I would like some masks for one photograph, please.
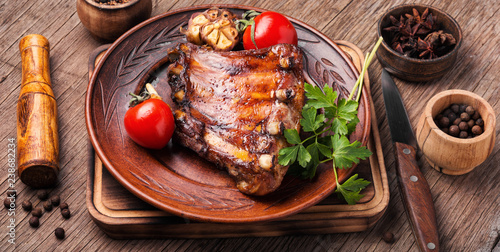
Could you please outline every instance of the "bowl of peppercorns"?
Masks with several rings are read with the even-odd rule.
[[[107,42],[111,42],[115,40],[120,36],[133,27],[151,16],[152,8],[152,0],[77,0],[77,12],[81,22],[91,34],[95,38],[99,41]]]
[[[425,156],[433,168],[443,173],[451,175],[459,175],[467,173],[471,171],[485,161],[492,151],[495,143],[495,134],[496,120],[494,111],[490,104],[480,96],[474,93],[463,90],[448,90],[440,93],[431,98],[427,104],[419,120],[416,135],[419,146]]]
[[[462,32],[458,23],[448,14],[434,7],[421,4],[404,4],[392,8],[381,17],[378,23],[378,35],[383,37],[383,41],[379,49],[376,54],[379,61],[384,68],[393,75],[401,79],[409,81],[427,81],[441,77],[451,68],[456,60],[459,49],[462,43]]]

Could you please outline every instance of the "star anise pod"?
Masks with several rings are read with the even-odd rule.
[[[427,35],[424,40],[432,44],[437,45],[451,46],[456,44],[456,40],[453,36],[452,34],[446,33],[444,31],[440,30],[439,31],[433,32]]]
[[[394,16],[390,15],[390,20],[393,25],[382,29],[386,31],[396,32],[400,32],[400,31],[405,29],[406,25],[405,21],[403,16],[400,17],[400,20],[397,20]]]
[[[433,32],[426,36],[425,41],[433,46],[434,50],[434,52],[437,56],[441,56],[447,53],[454,48],[454,46],[456,43],[456,39],[451,34],[443,32],[442,30],[438,30],[440,31]]]
[[[417,56],[417,46],[418,48],[417,40],[413,38],[411,38],[401,45],[404,52],[405,53],[401,53],[406,56],[411,57]]]
[[[419,38],[417,43],[418,45],[418,49],[420,53],[418,56],[421,58],[426,58],[431,59],[439,57],[435,54],[433,44]]]

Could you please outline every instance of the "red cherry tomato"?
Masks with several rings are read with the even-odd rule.
[[[152,149],[161,149],[169,142],[173,134],[175,126],[174,119],[171,109],[164,101],[157,99],[149,99],[129,109],[125,114],[124,121],[125,128],[130,138],[138,144],[144,147]]]
[[[255,42],[258,48],[264,48],[278,44],[285,43],[297,45],[298,41],[296,31],[291,22],[284,16],[275,12],[267,11],[254,18],[255,26]],[[251,38],[251,26],[247,26],[243,35],[243,45],[246,50],[252,49],[256,49],[256,48]]]

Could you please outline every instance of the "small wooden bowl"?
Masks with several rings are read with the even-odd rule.
[[[378,35],[383,37],[384,40],[376,54],[380,63],[387,71],[401,79],[409,81],[427,81],[441,77],[451,68],[456,60],[457,54],[462,42],[462,32],[457,22],[448,14],[431,6],[420,4],[409,4],[394,7],[382,16],[378,23]],[[421,15],[427,7],[433,16],[437,16],[437,22],[440,26],[440,30],[442,30],[453,35],[456,40],[456,45],[450,52],[440,57],[433,59],[417,59],[402,55],[392,49],[390,45],[389,32],[382,29],[391,25],[390,16],[392,15],[398,19],[402,14],[411,13],[414,7]]]
[[[420,148],[433,168],[443,173],[451,175],[461,175],[469,172],[482,163],[491,153],[494,147],[495,141],[495,134],[496,120],[494,110],[486,100],[474,93],[462,90],[448,90],[440,93],[431,98],[427,104],[424,111],[419,120],[417,128],[417,140]],[[442,131],[434,122],[434,118],[453,103],[458,104],[465,104],[474,107],[484,121],[484,132],[480,135],[471,138],[463,139],[451,136]]]
[[[131,0],[127,3],[112,5],[100,4],[92,0],[77,0],[77,13],[82,23],[90,32],[95,39],[110,42],[115,40],[131,28],[150,17],[152,10],[152,0]]]

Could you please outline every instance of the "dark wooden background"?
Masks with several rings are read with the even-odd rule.
[[[136,251],[236,251],[418,251],[401,200],[395,175],[394,162],[379,81],[381,70],[380,64],[375,60],[370,69],[373,98],[378,116],[390,186],[391,200],[385,215],[374,227],[364,232],[345,234],[288,236],[267,238],[130,240],[112,240],[101,231],[90,218],[85,203],[88,140],[84,117],[84,99],[88,81],[87,66],[89,53],[102,44],[93,39],[81,23],[76,12],[76,1],[32,0],[0,0],[0,113],[2,117],[0,129],[0,175],[0,199],[4,199],[8,188],[7,155],[8,138],[16,138],[16,105],[21,83],[21,60],[18,45],[21,38],[27,34],[36,33],[44,35],[51,43],[51,73],[53,89],[58,103],[61,171],[59,175],[60,184],[49,193],[60,195],[70,206],[72,218],[66,221],[54,210],[44,216],[38,229],[31,228],[28,224],[29,215],[21,209],[20,203],[28,198],[37,205],[36,191],[26,187],[19,179],[15,185],[18,195],[16,214],[16,245],[10,245],[7,235],[10,215],[4,207],[0,212],[1,250],[8,251],[113,251],[117,250]],[[497,121],[500,113],[500,35],[499,2],[495,0],[393,1],[362,0],[316,1],[242,1],[185,1],[153,0],[153,16],[178,8],[207,3],[234,3],[258,7],[281,12],[311,25],[331,38],[350,41],[366,52],[376,41],[376,27],[378,18],[388,9],[399,4],[411,2],[430,4],[448,13],[458,21],[463,31],[464,41],[454,68],[441,79],[423,83],[410,83],[396,79],[414,127],[426,103],[432,95],[447,89],[462,89],[471,91],[485,98],[497,112]],[[497,142],[492,154],[484,163],[468,174],[460,176],[442,175],[424,163],[422,169],[430,185],[437,214],[441,247],[445,251],[500,251],[500,154],[499,150],[500,126],[498,121],[496,131]],[[67,234],[65,240],[57,240],[52,231],[57,227],[63,227]],[[394,233],[396,241],[390,245],[384,242],[381,235],[388,231]]]

